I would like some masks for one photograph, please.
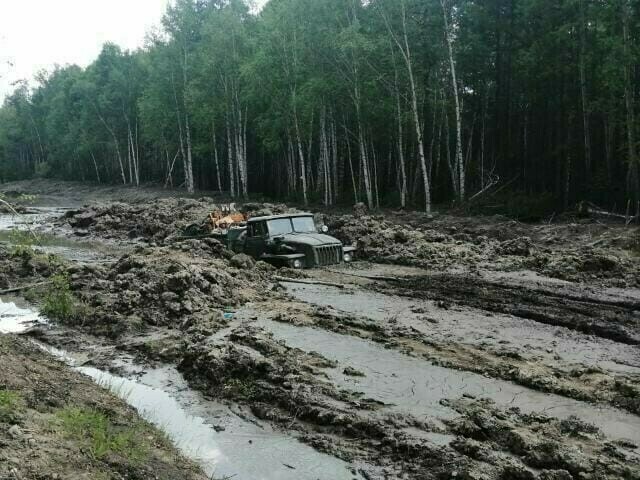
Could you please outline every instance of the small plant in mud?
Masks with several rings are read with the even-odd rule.
[[[256,388],[254,384],[248,379],[243,379],[234,378],[228,379],[225,383],[224,388],[226,391],[234,396],[241,397],[245,399],[249,399],[255,396],[256,392]]]
[[[34,254],[33,248],[37,243],[36,238],[30,232],[21,230],[12,230],[9,236],[9,242],[12,247],[11,251],[12,255],[21,257],[26,256],[30,256]]]
[[[138,463],[144,460],[148,455],[148,446],[144,438],[144,432],[140,425],[132,427],[121,427],[114,425],[106,415],[98,411],[75,408],[67,408],[57,413],[57,417],[64,433],[71,438],[87,444],[89,451],[94,458],[101,459],[108,455],[116,454],[133,463]]]
[[[68,277],[64,274],[55,274],[51,279],[51,283],[45,294],[42,309],[42,311],[45,315],[58,320],[70,320],[77,316],[77,309],[70,288]]]
[[[0,390],[0,422],[9,423],[15,422],[17,414],[22,404],[22,399],[18,393],[10,390]]]

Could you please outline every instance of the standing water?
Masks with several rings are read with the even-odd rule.
[[[206,400],[190,389],[180,373],[169,367],[153,369],[133,378],[120,377],[95,368],[73,367],[78,371],[90,377],[97,383],[109,389],[136,409],[142,417],[165,432],[183,454],[199,463],[207,474],[217,478],[236,478],[246,480],[341,480],[362,479],[349,464],[331,456],[323,454],[291,437],[281,433],[264,424],[247,412],[236,412],[230,407],[221,403]],[[44,320],[33,310],[18,307],[14,302],[0,302],[0,334],[19,333]],[[66,362],[73,364],[72,360],[66,352],[45,346],[40,347]],[[144,372],[140,366],[129,365],[130,369]]]

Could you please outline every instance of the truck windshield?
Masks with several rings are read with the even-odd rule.
[[[275,236],[288,234],[293,232],[292,222],[290,218],[282,218],[268,221],[268,227],[270,236]]]
[[[294,231],[300,233],[313,233],[317,232],[316,226],[314,221],[312,217],[292,217],[293,227]]]

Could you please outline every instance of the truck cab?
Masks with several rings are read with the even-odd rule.
[[[351,262],[354,258],[355,248],[351,246],[345,246],[337,239],[328,235],[326,226],[318,228],[315,223],[313,215],[309,213],[300,213],[250,218],[247,222],[246,227],[235,232],[229,231],[228,240],[229,246],[233,251],[249,255],[258,260],[266,261],[277,266],[283,266],[301,269],[332,265]]]

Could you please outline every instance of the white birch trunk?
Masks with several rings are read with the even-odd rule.
[[[450,29],[448,15],[447,0],[441,0],[445,30],[445,38],[448,52],[453,93],[455,105],[456,141],[455,164],[457,169],[458,195],[458,199],[462,202],[465,198],[465,193],[466,175],[462,149],[462,129],[461,110],[458,85],[456,71],[456,65],[453,50],[453,35]]]
[[[293,94],[293,103],[294,125],[296,133],[296,137],[299,157],[300,176],[302,187],[303,193],[303,197],[304,205],[307,206],[308,204],[307,187],[307,174],[305,164],[305,159],[303,146],[301,137],[300,133],[296,102],[296,95],[294,89]]]
[[[233,158],[233,146],[231,138],[230,124],[228,116],[226,118],[227,144],[228,162],[229,180],[229,184],[230,196],[234,199],[236,195],[235,184],[235,170]]]
[[[216,172],[216,176],[218,189],[218,192],[222,192],[222,188],[221,175],[219,163],[219,157],[217,143],[217,138],[215,128],[215,122],[212,121],[212,138],[213,146],[214,160]]]
[[[118,161],[119,162],[121,177],[124,185],[126,185],[126,178],[125,171],[120,150],[119,146],[119,142],[115,133],[111,127],[108,124],[102,115],[96,110],[99,118],[105,127],[112,137],[114,144]]]

